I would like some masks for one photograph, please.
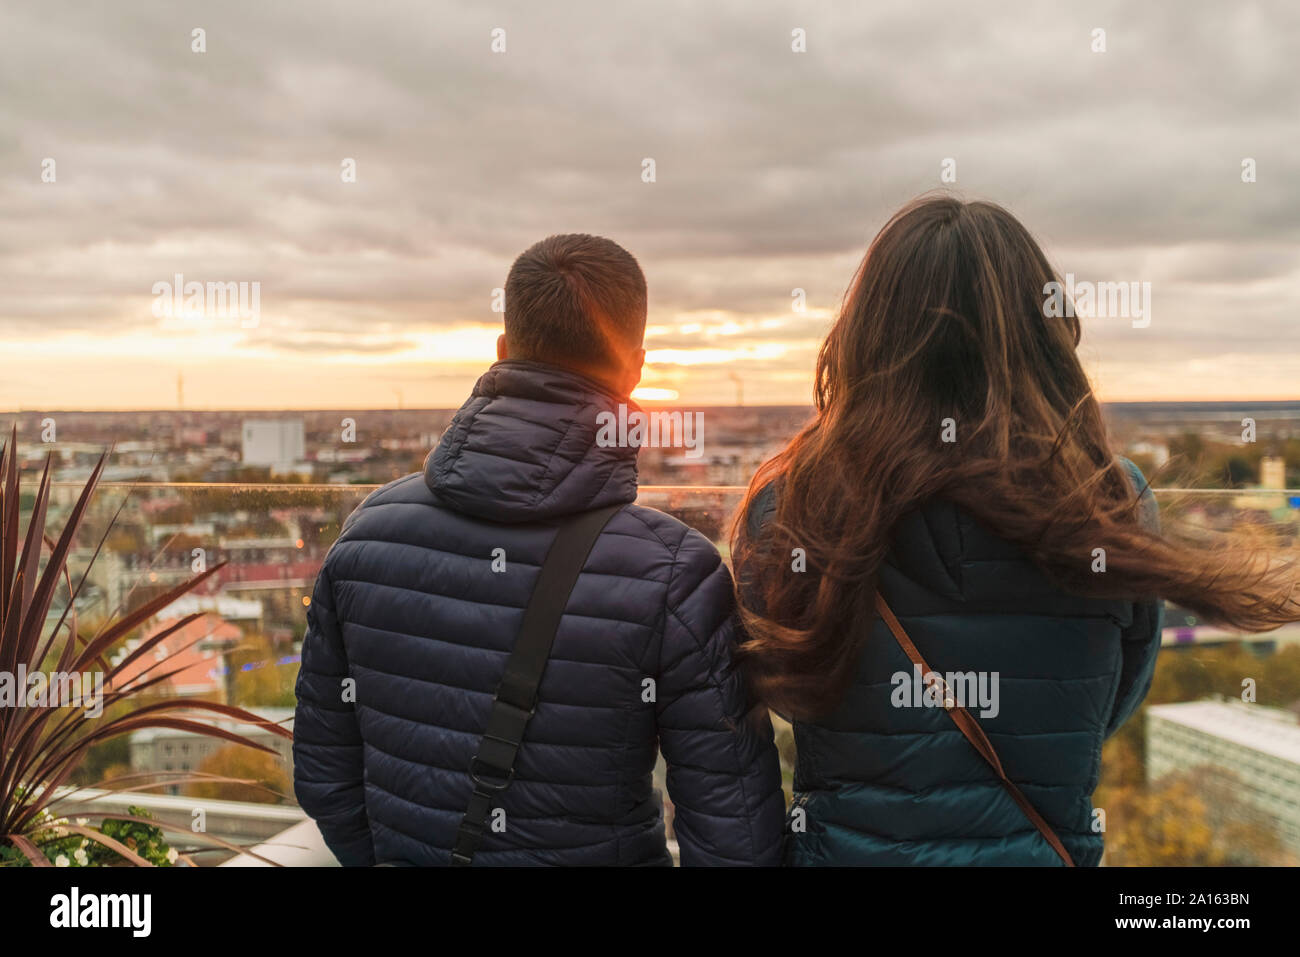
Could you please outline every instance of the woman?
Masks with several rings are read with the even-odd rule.
[[[1081,335],[1078,318],[1046,305],[1056,277],[1039,246],[1015,218],[998,206],[943,197],[916,200],[893,217],[872,242],[818,358],[815,419],[755,476],[732,537],[742,613],[749,633],[739,656],[758,697],[794,723],[798,759],[785,860],[794,865],[1097,865],[1104,849],[1101,822],[1091,806],[1103,741],[1133,713],[1149,688],[1160,639],[1160,599],[1168,598],[1210,620],[1257,631],[1300,619],[1294,568],[1234,545],[1189,547],[1160,532],[1150,491],[1137,467],[1111,452],[1099,407],[1075,351]]]

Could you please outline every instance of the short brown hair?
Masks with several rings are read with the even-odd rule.
[[[563,234],[551,236],[533,245],[518,257],[510,269],[505,288],[505,334],[510,357],[569,365],[606,365],[617,356],[617,346],[639,345],[644,335],[647,310],[646,282],[640,266],[632,255],[610,239],[584,234]]]

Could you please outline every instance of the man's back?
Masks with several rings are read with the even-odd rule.
[[[540,568],[561,521],[580,511],[624,502],[596,542],[567,604],[510,787],[501,795],[474,860],[480,864],[668,864],[662,821],[650,782],[658,741],[669,765],[668,784],[683,863],[777,863],[783,802],[770,725],[765,716],[747,712],[742,681],[731,669],[731,579],[710,542],[668,515],[636,505],[636,450],[597,445],[597,414],[616,404],[611,395],[582,376],[540,363],[505,360],[487,372],[419,473],[379,489],[349,518],[318,579],[304,644],[294,745],[296,794],[343,863],[446,864],[471,791],[468,769]]]

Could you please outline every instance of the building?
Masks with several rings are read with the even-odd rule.
[[[1263,456],[1260,463],[1260,487],[1264,489],[1282,489],[1286,488],[1285,470],[1286,466],[1285,459],[1279,456]]]
[[[224,622],[246,622],[255,629],[260,628],[263,617],[263,607],[262,602],[242,599],[232,596],[216,594],[198,594],[191,592],[182,596],[160,611],[157,616],[160,621],[178,618],[201,612],[212,612]]]
[[[1166,442],[1140,441],[1130,445],[1127,452],[1131,455],[1145,457],[1150,457],[1155,467],[1160,469],[1170,460],[1170,452]]]
[[[132,773],[195,772],[204,758],[223,748],[237,746],[224,739],[167,728],[149,728],[130,734],[130,760]],[[275,751],[292,778],[292,742],[261,728],[235,721],[213,720],[207,715],[198,715],[197,720],[238,734]],[[292,730],[294,709],[257,707],[248,709],[267,720]],[[179,785],[166,789],[173,794],[179,793]]]
[[[262,466],[287,470],[292,466],[305,460],[304,424],[302,419],[288,419],[282,420],[258,419],[244,421],[242,425],[242,449],[241,460],[244,465]]]
[[[1234,498],[1234,508],[1243,511],[1253,510],[1274,513],[1284,512],[1289,507],[1288,498],[1284,493],[1285,487],[1285,458],[1265,455],[1260,462],[1260,482],[1258,489]],[[1275,494],[1265,494],[1271,491]],[[1275,518],[1280,517],[1278,513]]]
[[[1232,774],[1237,796],[1275,826],[1280,840],[1292,851],[1300,854],[1300,722],[1291,711],[1235,701],[1211,700],[1148,706],[1146,729],[1148,782],[1154,782],[1168,773],[1206,766]]]
[[[127,687],[168,672],[173,673],[153,689],[170,695],[201,697],[216,701],[226,700],[226,671],[222,655],[223,651],[238,644],[243,634],[240,628],[209,612],[174,631],[141,657],[123,669],[110,686],[114,688]],[[147,640],[167,628],[176,626],[185,613],[177,610],[172,617],[159,619],[145,630],[143,638]],[[119,653],[123,657],[139,647],[140,639],[129,639]]]

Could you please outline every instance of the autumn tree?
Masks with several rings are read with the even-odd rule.
[[[219,749],[204,759],[197,769],[199,773],[241,779],[236,782],[208,781],[195,781],[184,786],[184,792],[193,797],[259,803],[277,803],[292,792],[292,783],[287,767],[277,756],[238,745],[229,745]]]

